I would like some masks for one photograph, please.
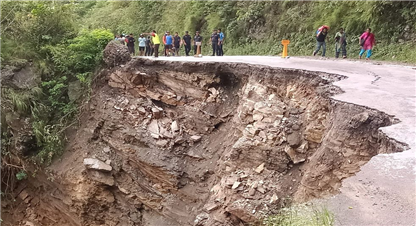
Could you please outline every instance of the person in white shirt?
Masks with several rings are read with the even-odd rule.
[[[138,38],[139,44],[139,56],[144,56],[145,49],[146,45],[146,39],[143,34],[140,34],[140,37]]]

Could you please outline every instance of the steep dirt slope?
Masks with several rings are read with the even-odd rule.
[[[64,156],[50,167],[48,174],[21,187],[16,205],[8,206],[8,216],[17,215],[19,211],[26,211],[25,220],[21,224],[49,225],[239,225],[260,219],[266,215],[274,213],[282,206],[292,201],[300,202],[335,193],[339,187],[341,180],[354,174],[374,155],[402,150],[402,146],[384,135],[377,128],[395,123],[393,118],[381,112],[363,107],[331,100],[330,95],[341,91],[330,84],[343,77],[333,75],[288,69],[280,69],[234,63],[192,63],[153,61],[139,58],[117,62],[114,57],[110,57],[110,68],[101,71],[96,80],[92,96],[82,114],[79,128],[69,136],[67,151]]]

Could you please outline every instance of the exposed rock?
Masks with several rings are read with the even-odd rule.
[[[35,226],[35,224],[29,221],[26,221],[25,224],[25,226]]]
[[[254,196],[256,192],[256,189],[254,188],[250,188],[248,193],[250,196]]]
[[[258,186],[257,188],[257,192],[258,191],[263,194],[267,191],[261,186]]]
[[[295,148],[299,146],[301,143],[301,135],[297,132],[293,132],[295,133],[292,133],[288,135],[287,135],[286,139],[288,143],[290,146]]]
[[[150,110],[152,110],[153,118],[158,119],[160,119],[162,116],[163,111],[158,108],[154,107]]]
[[[292,160],[294,164],[297,164],[305,161],[306,159],[303,154],[298,154],[296,150],[288,146],[288,147],[285,148],[285,152],[289,155],[290,159]]]
[[[104,61],[108,66],[112,67],[126,63],[128,61],[130,61],[131,57],[129,52],[127,46],[123,45],[118,42],[114,41],[110,41],[112,42],[109,42],[104,50]]]
[[[278,196],[274,193],[270,200],[271,205],[273,203],[274,203],[278,200]]]
[[[190,137],[191,141],[196,142],[200,141],[202,137],[197,135],[194,135]]]
[[[235,189],[239,187],[241,183],[242,182],[235,181],[232,187],[232,189]]]
[[[139,107],[137,110],[142,114],[146,114],[146,111],[144,107]]]
[[[156,145],[160,147],[164,147],[168,145],[167,144],[170,142],[167,140],[158,140],[156,143]]]
[[[228,211],[228,212],[236,216],[245,222],[253,222],[257,219],[256,218],[252,213],[252,210],[249,210],[245,208],[245,205],[238,201],[240,201],[241,200],[237,200],[237,201],[233,203],[225,209]]]
[[[258,166],[255,170],[255,172],[260,174],[260,172],[261,174],[264,169],[265,163],[262,163],[262,164]]]
[[[203,222],[207,220],[209,217],[210,216],[206,213],[202,213],[198,215],[197,215],[195,220],[194,221],[194,226],[199,226],[204,225]]]
[[[106,185],[113,186],[115,183],[113,176],[109,173],[105,173],[100,171],[95,171],[89,171],[88,174],[91,179],[98,182],[102,183]]]
[[[109,153],[111,151],[110,147],[104,147],[103,150],[105,153]]]
[[[219,208],[221,206],[215,203],[207,203],[204,207],[204,208],[207,212],[211,212]]]
[[[171,125],[171,130],[172,132],[176,132],[179,131],[179,127],[177,121],[173,121]]]
[[[158,139],[159,137],[159,128],[157,120],[152,120],[148,126],[148,128],[147,128],[153,138]]]
[[[109,172],[112,170],[112,167],[109,165],[97,159],[91,158],[85,158],[84,160],[84,164],[88,169],[92,169],[97,170]]]

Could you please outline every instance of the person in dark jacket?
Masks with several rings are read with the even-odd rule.
[[[151,37],[149,36],[148,35],[146,42],[145,56],[152,56],[153,54],[153,49],[152,45],[153,45],[151,41]]]
[[[314,56],[320,51],[321,47],[323,48],[322,53],[322,57],[325,57],[326,49],[326,45],[325,40],[328,33],[328,29],[326,27],[321,30],[320,30],[316,36],[317,44],[316,49],[313,53],[313,57]]]
[[[182,42],[185,48],[185,52],[186,56],[189,56],[189,52],[191,51],[191,41],[192,37],[190,36],[188,31],[186,31],[185,34],[182,39]]]
[[[127,42],[127,46],[130,54],[135,55],[135,45],[134,47],[135,37],[134,39],[133,34],[130,34],[128,37]]]

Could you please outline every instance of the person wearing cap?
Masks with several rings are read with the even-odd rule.
[[[154,30],[150,33],[144,33],[144,35],[151,35],[152,37],[152,42],[154,46],[154,51],[156,59],[158,56],[158,52],[160,44],[160,39],[155,30]]]
[[[146,45],[146,39],[143,34],[140,34],[140,37],[138,38],[139,44],[139,55],[142,56],[144,55],[144,53]]]
[[[185,48],[185,52],[186,56],[189,56],[189,53],[191,49],[191,41],[192,37],[190,36],[188,31],[186,31],[185,34],[182,39],[182,42]]]
[[[196,55],[198,51],[197,51],[199,47],[200,51],[199,53],[200,53],[201,55],[202,51],[201,49],[203,37],[201,36],[200,35],[199,31],[196,31],[196,35],[194,37],[194,49],[195,55]]]

